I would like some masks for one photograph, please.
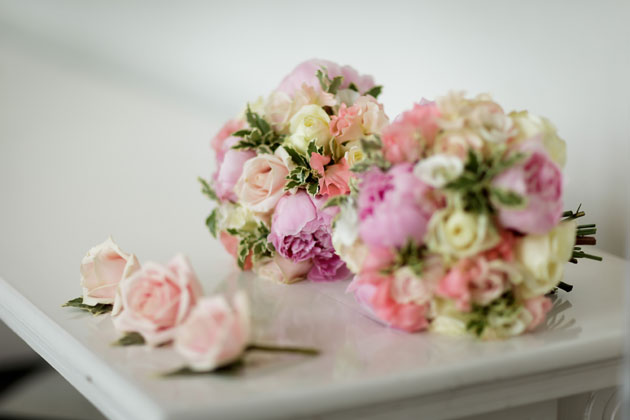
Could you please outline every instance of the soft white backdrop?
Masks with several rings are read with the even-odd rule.
[[[0,26],[4,37],[16,38],[48,54],[63,57],[71,64],[123,78],[127,83],[166,94],[172,102],[206,113],[211,124],[208,138],[219,122],[237,113],[245,102],[269,91],[297,62],[314,56],[352,64],[386,86],[382,98],[391,117],[422,97],[432,98],[451,89],[464,89],[471,93],[489,92],[508,109],[525,109],[550,117],[569,144],[566,204],[572,207],[583,201],[591,220],[600,223],[600,247],[625,256],[629,206],[626,167],[630,158],[630,85],[629,81],[630,2],[621,0],[589,1],[365,1],[281,1],[181,2],[95,1],[0,1]]]

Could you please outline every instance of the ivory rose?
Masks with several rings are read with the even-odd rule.
[[[523,208],[515,208],[498,206],[498,221],[502,226],[516,230],[523,233],[542,234],[547,232],[559,223],[563,211],[562,194],[563,188],[562,174],[561,170],[549,157],[537,137],[519,144],[516,150],[526,155],[525,159],[501,173],[492,180],[492,187],[499,189],[514,192],[523,198],[525,202]]]
[[[311,104],[303,106],[291,119],[290,124],[290,135],[286,141],[289,146],[291,146],[306,156],[308,146],[311,141],[315,141],[315,144],[319,147],[326,147],[331,139],[331,135],[329,129],[330,118],[321,106]]]
[[[543,146],[550,157],[561,169],[566,165],[566,145],[565,141],[558,137],[555,126],[546,118],[533,115],[526,111],[520,112],[513,112],[509,114],[514,122],[517,129],[517,134],[515,138],[515,142],[521,142],[536,137],[541,139]]]
[[[304,83],[301,88],[294,93],[293,97],[282,91],[274,91],[269,97],[265,104],[264,111],[265,115],[271,123],[277,133],[288,134],[289,124],[291,119],[303,106],[311,104],[320,106],[321,107],[328,106],[332,107],[336,105],[336,101],[334,95],[314,88]]]
[[[270,212],[284,193],[284,187],[286,183],[286,178],[289,172],[285,164],[280,157],[275,155],[261,154],[245,162],[241,176],[237,182],[234,189],[241,203],[255,213],[260,213],[264,214]]]
[[[246,296],[243,291],[239,291],[230,299],[223,295],[218,295],[201,298],[185,321],[178,328],[174,338],[174,348],[184,359],[191,370],[204,372],[211,371],[236,361],[241,357],[249,343],[251,331],[249,305]]]
[[[174,257],[166,266],[151,262],[146,263],[141,269],[121,281],[120,286],[120,293],[117,297],[113,319],[114,327],[121,332],[136,332],[142,335],[148,345],[155,346],[172,340],[177,327],[182,324],[201,295],[201,287],[194,272],[186,257],[180,254]]]
[[[523,266],[526,271],[523,282],[520,288],[521,293],[524,298],[531,298],[545,294],[552,290],[562,279],[565,265],[571,257],[576,238],[576,221],[567,221],[561,223],[545,235],[527,235],[516,242],[515,249],[515,259]]]
[[[463,171],[464,165],[461,159],[456,157],[443,154],[436,154],[420,161],[414,166],[414,174],[422,181],[428,185],[437,188],[441,188],[458,177]]]
[[[311,153],[310,166],[320,175],[319,184],[319,194],[325,197],[333,197],[339,195],[344,195],[350,193],[349,183],[351,175],[349,166],[345,158],[341,158],[339,162],[324,168],[331,160],[331,156],[325,156],[318,153]]]
[[[83,304],[91,306],[99,304],[113,304],[115,299],[118,286],[121,280],[128,277],[140,268],[137,258],[132,254],[124,253],[113,240],[110,236],[106,241],[90,249],[81,262],[80,270],[81,276],[81,284],[83,291]]]
[[[487,214],[466,212],[456,206],[451,206],[437,211],[430,220],[427,243],[430,251],[452,258],[462,258],[469,257],[495,246],[499,242],[500,238],[492,224],[491,220]]]

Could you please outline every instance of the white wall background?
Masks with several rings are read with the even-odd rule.
[[[14,0],[0,2],[0,35],[17,40],[52,56],[63,57],[74,65],[125,79],[129,83],[169,95],[172,101],[207,112],[214,119],[223,120],[238,112],[245,102],[270,91],[297,62],[315,56],[351,64],[386,86],[382,98],[391,117],[422,97],[432,98],[453,89],[464,89],[471,93],[489,92],[508,109],[525,109],[550,117],[569,144],[566,203],[569,208],[582,202],[589,213],[589,221],[598,221],[601,248],[625,256],[629,206],[626,168],[630,162],[630,46],[630,2],[622,0],[588,1],[383,1],[237,1],[223,2],[55,1]]]

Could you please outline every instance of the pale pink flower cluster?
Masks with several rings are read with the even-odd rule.
[[[471,99],[460,93],[452,93],[433,102],[422,100],[382,129],[382,156],[390,164],[388,169],[373,168],[360,176],[357,195],[350,205],[340,206],[340,215],[333,231],[333,240],[342,258],[355,268],[355,278],[348,289],[371,316],[390,326],[408,331],[432,330],[450,334],[476,333],[484,338],[502,338],[532,330],[543,322],[552,304],[545,294],[553,290],[562,278],[562,266],[570,259],[575,239],[575,223],[561,221],[563,210],[562,196],[563,180],[560,164],[564,157],[563,144],[547,121],[523,112],[508,114],[485,94]],[[335,126],[340,134],[357,129],[344,121],[356,118],[355,112],[341,115]]]
[[[215,210],[216,232],[227,251],[238,259],[239,245],[259,225],[270,231],[269,240],[276,248],[262,256],[259,251],[251,251],[240,265],[242,269],[253,269],[261,276],[288,283],[306,278],[316,281],[328,281],[342,279],[348,276],[348,271],[334,251],[331,236],[332,218],[321,208],[328,198],[349,194],[353,175],[350,168],[362,158],[361,139],[378,136],[389,121],[381,104],[371,94],[376,86],[371,76],[365,76],[348,66],[341,66],[325,60],[309,60],[297,66],[263,102],[248,105],[248,109],[258,114],[273,131],[267,135],[281,140],[273,148],[233,148],[242,138],[233,135],[236,130],[251,129],[244,116],[228,122],[212,141],[217,167],[211,183],[219,200],[219,208]],[[309,177],[302,185],[290,187],[288,183],[296,169],[303,171],[296,176],[301,180],[307,172]],[[285,252],[284,243],[298,244],[302,247],[298,258]],[[304,218],[297,229],[287,229],[285,222],[297,216]],[[335,88],[329,88],[337,76],[342,78]],[[295,154],[302,156],[296,162]]]
[[[249,305],[245,295],[241,290],[230,296],[224,295],[202,296],[202,288],[187,258],[179,253],[165,265],[149,261],[141,266],[134,254],[126,254],[110,239],[91,249],[83,260],[81,266],[81,281],[84,292],[83,304],[90,306],[101,304],[113,304],[112,318],[115,329],[123,334],[134,333],[140,334],[146,344],[153,347],[173,342],[176,350],[190,369],[200,371],[209,371],[230,363],[241,357],[250,339],[250,328]]]

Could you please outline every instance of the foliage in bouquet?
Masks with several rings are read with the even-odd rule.
[[[267,98],[248,104],[242,115],[226,124],[212,141],[217,169],[210,182],[201,179],[203,192],[218,204],[207,219],[206,223],[211,233],[220,239],[227,251],[235,257],[240,268],[246,270],[253,269],[261,276],[289,283],[306,278],[315,281],[328,281],[347,278],[349,271],[334,250],[331,235],[331,222],[337,210],[322,208],[328,198],[350,194],[355,169],[369,160],[372,153],[365,145],[380,143],[381,130],[390,122],[377,98],[381,89],[370,76],[361,76],[352,68],[321,60],[311,60],[299,65]]]
[[[594,225],[577,225],[575,221],[583,212],[563,212],[562,194],[563,186],[562,168],[566,159],[566,147],[549,121],[525,112],[506,113],[485,94],[471,99],[458,92],[431,102],[424,100],[402,114],[382,130],[382,148],[370,147],[371,158],[364,165],[355,191],[350,195],[331,200],[328,204],[341,210],[334,223],[333,243],[337,252],[356,275],[349,289],[372,316],[391,326],[408,331],[431,330],[451,334],[472,334],[485,338],[499,338],[517,335],[533,329],[543,321],[552,304],[547,295],[562,283],[564,263],[580,257],[597,258],[583,252],[575,243],[594,244]]]

